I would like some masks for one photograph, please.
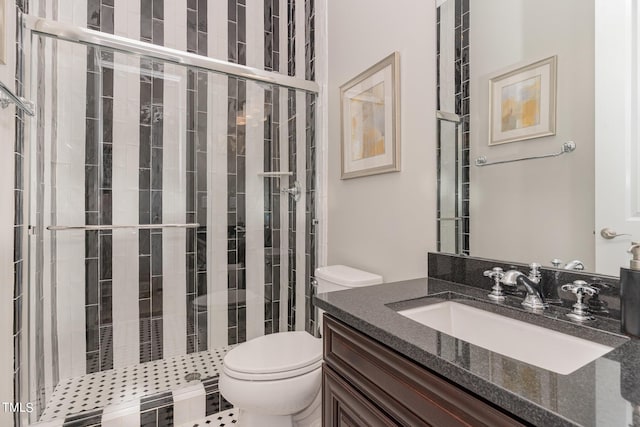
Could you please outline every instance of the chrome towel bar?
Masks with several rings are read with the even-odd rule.
[[[186,224],[148,224],[126,225],[94,225],[72,226],[47,226],[46,229],[52,231],[84,230],[86,231],[103,230],[126,229],[148,229],[171,228],[196,228],[200,227],[200,223],[188,223]]]
[[[0,105],[3,109],[8,107],[12,102],[20,109],[24,111],[27,115],[31,116],[35,116],[33,103],[25,99],[14,94],[4,83],[0,81]]]
[[[278,178],[284,176],[292,176],[294,172],[259,172],[258,175],[267,178],[267,177]]]
[[[576,148],[576,144],[572,141],[568,141],[561,146],[561,150],[562,151],[545,155],[533,156],[519,158],[507,160],[488,162],[486,157],[483,156],[476,158],[475,163],[476,166],[489,166],[499,164],[515,162],[527,160],[540,159],[544,158],[555,157],[568,153],[573,152]]]

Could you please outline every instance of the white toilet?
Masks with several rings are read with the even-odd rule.
[[[243,427],[262,427],[321,426],[321,387],[322,339],[316,338],[304,331],[276,333],[256,338],[239,345],[227,353],[224,359],[223,369],[220,375],[219,386],[221,394],[239,410],[239,425]],[[322,293],[383,283],[381,276],[341,265],[334,265],[316,269],[317,292]],[[320,310],[320,322],[323,317]]]

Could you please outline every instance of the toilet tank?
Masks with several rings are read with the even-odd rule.
[[[317,293],[322,293],[348,289],[353,288],[380,284],[384,282],[382,276],[343,265],[334,265],[317,268],[315,272],[315,277],[317,281]],[[318,318],[316,336],[321,336],[323,328],[323,310],[318,310]]]
[[[317,268],[315,272],[315,276],[318,283],[317,288],[317,293],[321,293],[330,292],[365,286],[380,284],[383,282],[382,276],[343,265],[334,265]]]

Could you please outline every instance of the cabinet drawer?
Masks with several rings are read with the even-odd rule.
[[[434,374],[425,368],[409,360],[383,345],[358,332],[325,314],[324,323],[324,357],[327,365],[337,372],[376,405],[400,424],[409,426],[428,425],[453,427],[458,426],[519,426],[524,425],[517,420]]]

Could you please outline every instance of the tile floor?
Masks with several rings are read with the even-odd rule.
[[[238,415],[238,410],[234,408],[234,409],[227,410],[216,414],[211,415],[202,420],[182,426],[180,427],[228,427],[237,425]]]
[[[218,374],[222,365],[223,356],[233,347],[229,346],[208,351],[176,356],[174,357],[122,368],[99,372],[61,381],[54,391],[42,416],[40,421],[49,421],[92,409],[103,408],[109,405],[123,402],[168,391],[184,385],[188,382],[185,377],[188,373],[199,372],[201,380]]]

